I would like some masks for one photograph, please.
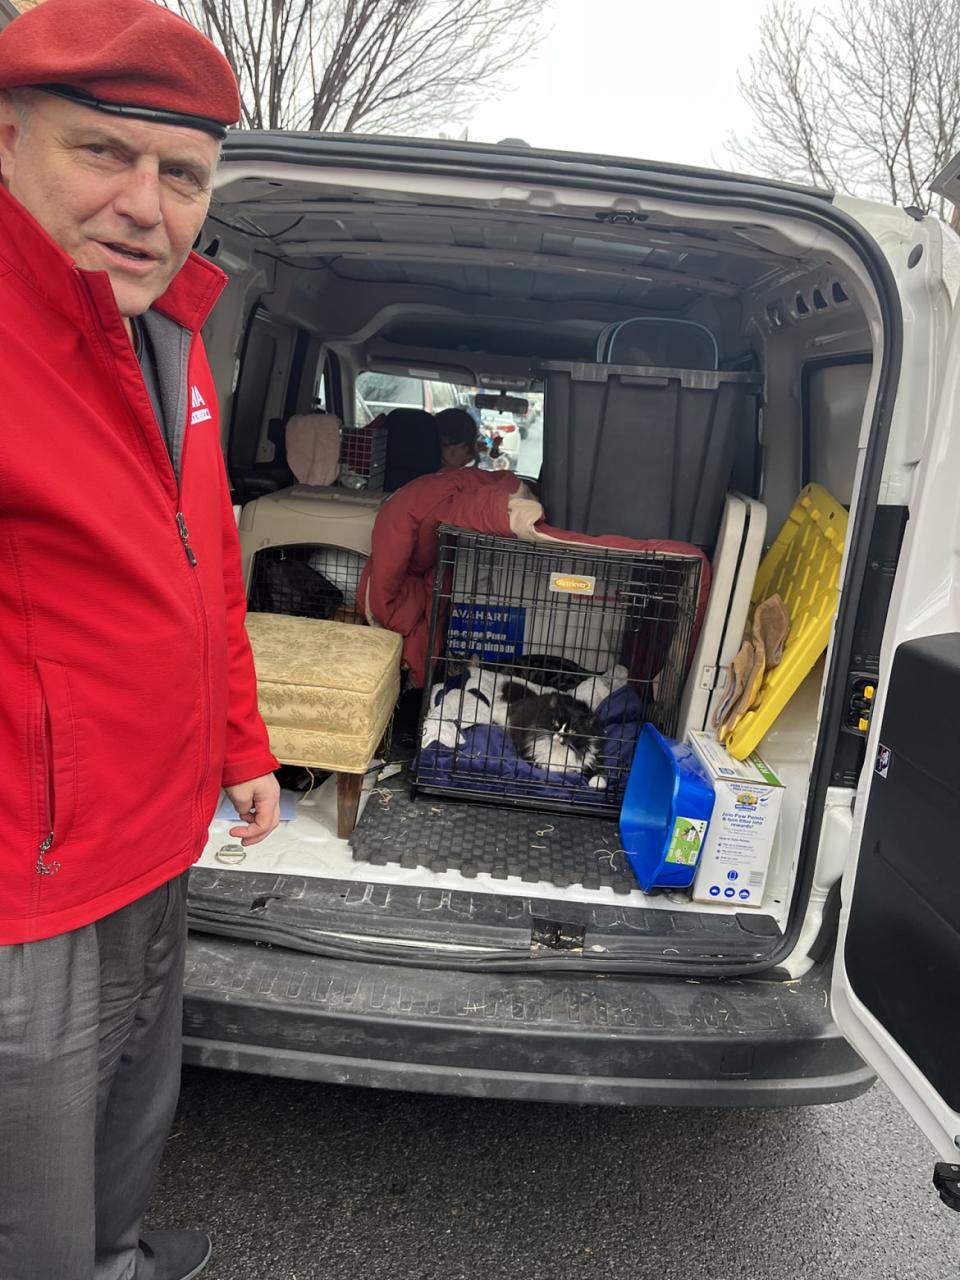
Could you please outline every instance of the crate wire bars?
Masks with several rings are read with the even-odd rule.
[[[619,811],[640,726],[648,720],[668,736],[676,729],[681,693],[693,645],[701,569],[699,558],[561,544],[529,543],[445,527],[440,529],[430,634],[434,678],[426,682],[421,720],[421,744],[414,768],[414,790],[531,807],[593,813]]]

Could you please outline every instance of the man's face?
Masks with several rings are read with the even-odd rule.
[[[10,193],[83,270],[108,272],[121,315],[126,318],[144,313],[165,290],[185,260],[206,216],[219,145],[212,137],[197,130],[118,118],[41,92],[31,92],[25,121],[13,100],[0,93],[0,177]]]

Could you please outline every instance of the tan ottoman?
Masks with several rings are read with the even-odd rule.
[[[363,626],[275,614],[248,613],[247,626],[257,673],[259,707],[269,732],[271,749],[281,762],[329,771],[337,775],[338,836],[347,837],[355,826],[363,778],[388,728],[400,690],[401,637],[393,632]]]

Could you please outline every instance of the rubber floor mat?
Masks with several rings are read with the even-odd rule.
[[[549,883],[560,888],[579,886],[588,889],[608,888],[625,895],[640,888],[623,854],[617,823],[599,818],[536,812],[446,801],[431,797],[410,798],[410,785],[399,777],[373,791],[350,841],[355,860],[381,866],[396,863],[405,868],[426,867],[438,873],[453,869],[470,878],[484,872],[496,880],[516,876],[528,884]]]

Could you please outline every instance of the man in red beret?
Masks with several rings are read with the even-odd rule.
[[[47,0],[0,32],[0,759],[4,767],[4,831],[0,854],[0,1275],[5,1280],[187,1280],[205,1266],[211,1243],[200,1231],[141,1232],[141,1223],[178,1094],[187,871],[201,851],[222,787],[241,815],[233,834],[249,845],[267,836],[279,819],[275,764],[258,710],[235,525],[221,454],[216,391],[198,334],[226,280],[217,267],[190,252],[207,214],[220,137],[239,116],[238,89],[227,61],[193,26],[148,0]]]

